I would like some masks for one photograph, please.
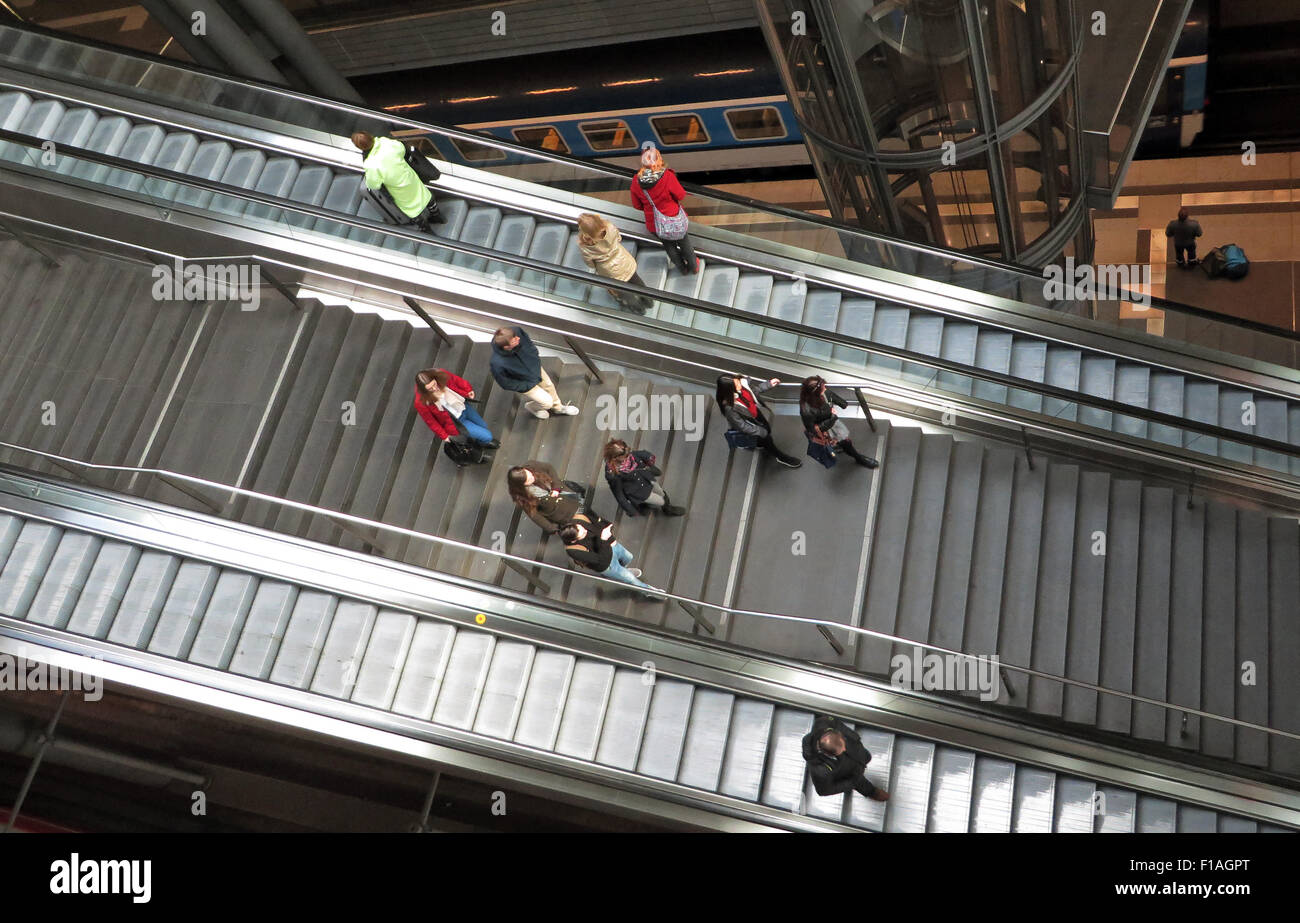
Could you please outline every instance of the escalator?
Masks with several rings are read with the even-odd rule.
[[[1289,776],[1300,774],[1299,649],[1288,629],[1300,572],[1300,535],[1292,515],[1300,426],[1289,348],[1245,327],[1184,329],[1186,339],[1215,343],[1177,354],[1158,342],[1029,304],[961,290],[975,276],[1005,295],[1008,270],[910,250],[915,279],[899,271],[905,260],[862,266],[711,224],[696,231],[706,266],[698,277],[668,273],[657,247],[640,261],[660,303],[646,320],[621,315],[575,260],[572,224],[579,210],[604,206],[630,239],[640,232],[608,177],[596,177],[533,186],[501,173],[447,169],[438,192],[449,220],[441,244],[383,228],[362,206],[355,158],[336,131],[284,125],[276,132],[233,109],[224,118],[6,70],[0,105],[9,191],[35,184],[107,212],[120,208],[121,248],[139,250],[131,264],[60,252],[57,270],[6,243],[0,431],[8,464],[85,476],[72,461],[164,468],[462,541],[554,563],[564,558],[503,496],[504,463],[461,472],[435,460],[410,415],[409,370],[439,364],[482,384],[486,418],[503,421],[503,458],[539,458],[598,484],[598,429],[542,429],[487,380],[484,333],[513,315],[536,332],[553,379],[591,415],[618,392],[697,397],[721,368],[777,369],[787,379],[827,369],[907,408],[952,403],[967,417],[990,416],[1009,433],[1054,431],[1075,455],[1048,458],[917,426],[903,417],[849,420],[859,446],[873,446],[885,463],[876,478],[790,496],[760,487],[759,460],[727,452],[709,402],[703,442],[650,431],[640,444],[663,457],[669,485],[689,485],[691,527],[624,520],[619,525],[672,593],[724,607],[791,611],[804,604],[802,576],[752,550],[788,542],[796,513],[833,526],[812,555],[857,575],[819,601],[833,622],[969,651],[1000,651],[1007,663],[1115,690],[1109,695],[1035,678],[1002,701],[1031,715]],[[403,281],[420,274],[440,309],[477,336],[448,335],[402,318],[306,298],[246,312],[227,299],[181,304],[146,297],[157,246],[131,244],[143,217],[176,236],[200,223],[232,251],[252,239],[336,255],[350,273],[358,260]],[[90,473],[92,483],[518,592],[537,587],[486,553],[345,530],[336,521],[260,500],[222,502],[131,472]],[[1158,476],[1149,482],[1077,461],[1099,443],[1235,483],[1250,482],[1279,505],[1243,510]],[[566,577],[547,596],[673,632],[701,630],[673,604],[644,604]],[[716,626],[729,643],[806,660],[831,659],[823,639],[735,617]],[[890,644],[862,642],[837,651],[832,664],[878,677],[887,672]],[[1250,657],[1267,664],[1259,687],[1235,690],[1235,663]],[[604,373],[555,330],[532,322],[571,320]],[[185,71],[176,94],[209,92],[213,78]],[[341,426],[339,407],[349,401],[367,409],[364,426]],[[797,417],[777,414],[777,441],[798,439]],[[74,410],[52,426],[40,420],[44,401]],[[1111,534],[1112,555],[1087,551],[1099,528]],[[0,30],[0,58],[22,49]],[[41,139],[54,140],[54,163],[41,162]],[[140,63],[126,56],[110,63],[128,72]],[[29,230],[50,216],[21,214]]]
[[[1096,334],[1097,326],[1055,328],[1028,323],[1019,300],[1032,286],[1004,270],[939,262],[930,254],[890,260],[925,275],[910,281],[912,301],[870,295],[834,261],[787,248],[787,257],[775,260],[722,224],[695,231],[704,262],[700,274],[686,277],[671,269],[657,245],[647,249],[643,225],[622,205],[607,205],[634,251],[642,245],[641,276],[664,296],[649,317],[663,331],[681,328],[699,337],[760,344],[766,348],[921,386],[938,396],[958,394],[1140,439],[1293,475],[1300,470],[1285,448],[1300,445],[1300,408],[1293,400],[1296,339],[1164,310],[1164,338],[1189,341],[1194,359],[1161,350]],[[51,169],[71,180],[141,197],[165,209],[194,210],[246,227],[265,223],[296,238],[344,238],[352,245],[385,250],[384,260],[543,291],[559,303],[610,309],[614,302],[603,288],[580,281],[585,269],[577,252],[574,205],[562,206],[547,188],[506,185],[483,171],[455,170],[438,191],[448,221],[438,232],[475,250],[439,247],[342,221],[272,207],[208,190],[225,186],[371,222],[381,219],[361,193],[356,157],[338,135],[291,143],[248,125],[187,114],[184,107],[164,108],[9,71],[7,92],[0,93],[0,127],[36,141],[49,140],[64,154]],[[1074,392],[1272,441],[1279,449],[1257,449],[1232,439],[1160,424],[949,372],[939,372],[800,335],[799,328],[830,332],[1069,392]],[[977,276],[992,293],[1013,287],[1016,310],[961,309],[949,299],[930,296],[962,276]],[[161,181],[74,157],[79,149],[203,180],[209,187]],[[7,29],[0,33],[0,55],[10,60],[36,55],[24,41],[49,54],[52,39]],[[568,276],[530,271],[518,263],[491,260],[484,250],[568,269]],[[41,169],[34,145],[3,145],[2,157]],[[597,198],[615,199],[611,177],[603,175]],[[1133,324],[1118,317],[1119,305],[1105,303],[1121,330]],[[700,301],[728,309],[727,315],[696,308]]]
[[[873,756],[868,775],[893,793],[886,804],[851,794],[818,798],[807,779],[799,743],[812,722],[804,668],[777,661],[757,662],[715,649],[688,649],[651,634],[587,623],[464,581],[450,582],[402,567],[191,514],[4,471],[0,477],[0,646],[33,659],[73,654],[112,664],[109,681],[150,687],[165,678],[175,698],[215,689],[247,704],[271,703],[432,742],[546,773],[555,785],[572,778],[598,783],[612,807],[629,791],[687,808],[700,826],[724,823],[694,815],[738,818],[769,829],[910,832],[1271,832],[1285,825],[1082,776],[998,755],[1009,744],[965,726],[963,736],[989,750],[903,732],[862,720],[856,727]],[[1253,808],[1260,817],[1297,822],[1300,810],[1264,787],[1232,785],[1195,794]],[[1158,786],[1157,767],[1134,759],[1123,771]],[[1081,763],[1101,767],[1105,753]]]

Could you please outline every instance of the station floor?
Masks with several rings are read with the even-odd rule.
[[[1257,155],[1253,164],[1243,163],[1241,155],[1144,161],[1132,163],[1114,210],[1094,212],[1096,239],[1095,263],[1144,263],[1152,266],[1152,294],[1300,331],[1297,289],[1300,284],[1300,152]],[[1235,281],[1210,279],[1199,269],[1179,270],[1164,228],[1183,206],[1204,228],[1197,255],[1222,244],[1237,243],[1252,262],[1247,278]]]

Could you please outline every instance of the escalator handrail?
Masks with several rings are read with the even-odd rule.
[[[592,274],[588,272],[449,239],[428,237],[399,227],[327,210],[318,206],[284,200],[258,192],[64,144],[61,150],[73,157],[171,183],[244,200],[272,208],[291,211],[343,225],[477,257],[575,281],[585,285],[595,284],[809,339],[852,348],[945,372],[1108,412],[1300,459],[1300,446],[1113,400],[913,351],[724,306]],[[37,137],[0,129],[0,139],[37,150],[43,142]],[[1290,395],[1272,393],[1258,387],[1247,389],[1254,394],[1294,400]],[[1174,369],[1189,378],[1216,381],[1208,376]],[[0,161],[0,171],[13,170],[17,165]],[[925,306],[895,298],[894,300],[925,310]],[[1245,387],[1229,380],[1217,380],[1232,387]],[[48,171],[41,170],[37,176],[49,176]]]
[[[617,589],[628,590],[628,584],[596,574],[370,519],[343,512],[164,469],[95,463],[0,440],[0,447],[37,456],[56,463],[99,471],[149,475],[178,480],[221,493],[237,494],[249,499],[273,504],[409,538],[431,541],[441,545],[570,576],[580,576]],[[870,629],[817,618],[738,608],[657,590],[654,595],[676,602],[724,612],[733,615],[820,626],[950,656],[963,658],[998,669],[1013,670],[1025,676],[1063,684],[1101,694],[1118,696],[1127,700],[1230,724],[1234,726],[1300,741],[1300,734],[1124,691],[1031,668]],[[471,584],[485,586],[472,578],[460,578]]]
[[[424,123],[325,97],[315,96],[249,78],[217,74],[204,68],[79,37],[74,41],[59,33],[33,24],[25,24],[21,27],[7,26],[18,31],[27,31],[70,44],[90,46],[100,51],[140,59],[154,65],[183,69],[204,78],[246,87],[367,119],[377,119],[399,125],[500,148],[520,156],[558,163],[631,182],[636,172],[616,165],[590,161],[527,147],[492,136],[486,136],[435,123]],[[849,234],[880,244],[907,249],[942,260],[966,262],[976,266],[1041,282],[1041,274],[1022,266],[956,250],[929,245],[868,231],[839,220],[691,183],[682,183],[687,192],[705,199],[715,199],[745,208],[823,227],[834,232]],[[1152,303],[1160,309],[1189,315],[1299,342],[1300,333],[1253,320],[1152,296]],[[1120,290],[1116,300],[1135,300],[1127,290]]]

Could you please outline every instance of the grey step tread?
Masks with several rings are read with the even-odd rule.
[[[862,625],[871,630],[894,634],[901,586],[897,576],[901,571],[905,555],[913,500],[913,485],[920,460],[921,430],[905,427],[895,427],[890,429],[885,457],[878,472],[883,478],[872,545],[871,558]],[[862,641],[857,656],[858,668],[869,673],[888,674],[892,650],[890,644],[872,639]]]
[[[1031,662],[1038,578],[1042,549],[1046,487],[1046,469],[1041,463],[1031,470],[1021,457],[1017,456],[1007,544],[1005,575],[1002,591],[1002,611],[998,629],[997,651],[1005,662],[1023,665]],[[1017,704],[1024,704],[1026,692],[1023,681],[1015,690]]]
[[[989,654],[997,652],[999,620],[1003,605],[1003,590],[1011,516],[1012,487],[1020,461],[1019,455],[1011,450],[992,448],[985,453],[972,559],[963,650],[970,653]]]
[[[1138,594],[1139,564],[1141,560],[1141,485],[1133,481],[1120,480],[1112,482],[1108,529],[1106,590],[1102,624],[1102,642],[1100,664],[1100,686],[1131,693],[1133,684],[1135,624]],[[1103,729],[1126,733],[1130,731],[1132,711],[1130,700],[1111,695],[1099,697],[1097,724]]]
[[[1174,514],[1169,635],[1168,699],[1171,703],[1197,709],[1201,707],[1204,596],[1206,573],[1205,542],[1206,504],[1202,502],[1189,505],[1186,493],[1175,493],[1173,507]],[[1186,727],[1188,734],[1184,736],[1183,715],[1171,710],[1167,716],[1165,741],[1174,746],[1197,747],[1200,739],[1200,719],[1188,718]]]
[[[971,568],[974,555],[985,452],[981,445],[972,441],[959,441],[953,451],[944,510],[941,543],[938,555],[939,569],[934,590],[934,606],[929,639],[930,643],[953,650],[962,650],[968,601],[971,587]]]
[[[410,325],[402,321],[387,321],[381,326],[375,346],[367,360],[364,375],[350,401],[350,413],[319,494],[319,506],[342,510],[348,507],[369,455],[374,451],[375,439],[390,402],[403,403],[402,395],[394,393],[398,382],[409,383],[412,377],[409,370],[401,367],[400,360],[412,330]],[[337,543],[343,533],[339,526],[317,520],[309,526],[306,537],[310,540]]]
[[[1080,469],[1071,465],[1053,465],[1048,470],[1045,490],[1038,584],[1030,664],[1036,670],[1065,676],[1071,597],[1074,591],[1072,581],[1074,560],[1089,549],[1076,547],[1076,521],[1078,513]],[[1029,680],[1028,707],[1037,713],[1058,716],[1063,714],[1064,689],[1060,683],[1033,678]]]
[[[705,405],[704,435],[697,448],[698,464],[687,472],[676,466],[684,454],[675,453],[665,474],[672,476],[674,489],[692,511],[685,518],[671,573],[656,569],[655,576],[661,575],[673,592],[686,597],[722,602],[726,586],[726,573],[730,567],[736,532],[751,467],[759,461],[750,452],[730,449],[721,435],[727,426],[715,402],[710,399]],[[657,617],[660,624],[686,631],[694,631],[694,623],[675,603],[649,604],[638,608],[645,618]],[[703,528],[699,526],[700,510],[712,503],[719,504],[716,513],[710,512]],[[717,624],[717,612],[706,614],[712,624]],[[688,477],[689,488],[681,482],[684,476]]]
[[[1064,675],[1079,681],[1096,684],[1099,678],[1107,563],[1112,552],[1108,527],[1109,513],[1110,476],[1099,472],[1084,471],[1080,474],[1078,512],[1075,523],[1076,535],[1076,552],[1072,566],[1068,629]],[[1086,689],[1070,686],[1065,689],[1063,697],[1063,716],[1065,720],[1089,725],[1095,723],[1097,711],[1097,694]]]
[[[314,323],[286,381],[287,397],[276,416],[265,446],[250,471],[247,481],[251,488],[259,492],[282,496],[293,476],[294,466],[315,417],[319,410],[352,322],[351,312],[317,307],[312,310]],[[280,511],[271,505],[253,502],[243,509],[241,518],[250,523],[262,525],[274,522]]]
[[[1169,651],[1170,590],[1172,577],[1173,507],[1174,499],[1172,489],[1145,487],[1142,492],[1141,556],[1135,629],[1134,693],[1167,702],[1167,678]],[[1166,719],[1165,709],[1136,702],[1133,707],[1133,734],[1151,740],[1164,740]]]
[[[856,609],[862,539],[868,526],[866,514],[875,471],[869,471],[842,455],[830,471],[808,458],[802,470],[779,469],[760,472],[749,512],[746,548],[736,577],[734,604],[742,609],[813,614],[832,622],[849,622]],[[729,619],[727,639],[733,643],[776,652],[802,660],[837,661],[837,655],[813,625],[740,617]],[[780,415],[773,420],[774,440],[792,454],[801,455],[806,441],[799,418]],[[845,420],[855,444],[872,452],[871,434],[864,420]],[[819,603],[814,611],[807,604],[812,587]],[[799,491],[800,503],[790,503],[792,491]],[[837,524],[833,530],[825,527],[829,521]]]
[[[1237,585],[1236,656],[1238,679],[1234,718],[1267,727],[1269,713],[1268,692],[1272,685],[1270,657],[1270,644],[1275,640],[1270,634],[1268,613],[1268,519],[1263,512],[1242,509],[1238,514],[1238,552],[1236,566],[1239,576]],[[1237,761],[1251,765],[1268,766],[1269,737],[1262,732],[1236,727],[1234,752]],[[1248,663],[1255,665],[1249,682],[1243,681],[1243,666]]]
[[[954,446],[952,440],[946,437],[923,437],[919,451],[915,496],[927,500],[913,503],[908,531],[908,546],[901,575],[896,632],[900,637],[925,641],[930,636],[936,577],[941,565],[939,555],[948,495]]]
[[[1209,713],[1234,717],[1240,674],[1240,659],[1236,654],[1238,574],[1234,565],[1238,559],[1238,516],[1234,509],[1211,504],[1206,511],[1203,621],[1202,628],[1203,674],[1201,678],[1202,708]],[[1232,759],[1235,747],[1233,727],[1220,721],[1201,719],[1200,744],[1203,753]]]
[[[328,381],[312,414],[307,430],[293,458],[291,475],[281,496],[301,502],[315,504],[324,485],[330,462],[347,427],[343,423],[346,402],[354,402],[383,322],[377,315],[353,314]],[[304,534],[311,524],[309,515],[298,510],[282,509],[271,522],[273,529],[291,534]]]
[[[1269,727],[1300,734],[1300,698],[1282,691],[1278,678],[1300,675],[1300,636],[1293,631],[1295,613],[1300,610],[1300,529],[1295,522],[1273,518],[1269,523],[1269,602],[1270,674],[1275,681],[1269,693]],[[1300,771],[1300,741],[1276,737],[1271,742],[1270,767],[1278,771],[1294,775]]]

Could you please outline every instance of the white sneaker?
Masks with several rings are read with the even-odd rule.
[[[548,419],[550,414],[546,409],[542,409],[540,405],[531,401],[527,401],[524,406],[527,411],[535,417],[539,419]]]
[[[642,575],[642,571],[637,568],[627,568],[627,572],[635,578],[639,579]]]
[[[560,415],[576,415],[580,413],[580,408],[572,404],[569,404],[554,408],[550,408],[552,413]]]

